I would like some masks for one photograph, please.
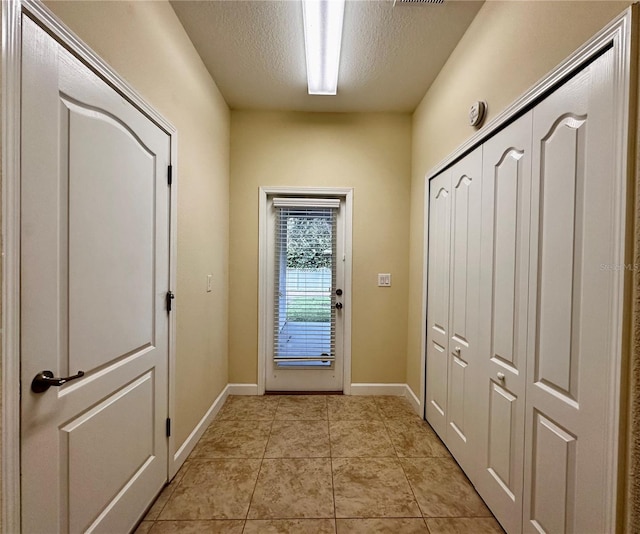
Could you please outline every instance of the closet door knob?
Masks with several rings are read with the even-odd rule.
[[[505,380],[505,374],[502,372],[498,372],[497,375],[498,380],[502,382]]]

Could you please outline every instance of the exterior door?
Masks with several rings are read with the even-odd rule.
[[[621,333],[613,327],[619,314],[621,288],[616,284],[618,266],[612,264],[623,244],[620,232],[622,207],[617,203],[620,171],[616,168],[614,99],[616,92],[614,50],[609,50],[537,106],[533,111],[531,272],[526,403],[524,532],[609,532],[612,524],[607,509],[615,492],[609,477],[617,451],[611,446],[615,425],[613,418],[617,377],[613,372]]]
[[[478,399],[478,412],[481,416],[480,469],[476,485],[478,490],[506,531],[512,533],[520,532],[522,527],[522,503],[527,334],[531,168],[531,139],[532,113],[529,112],[483,144],[482,246],[479,344],[482,364],[481,375],[482,392]]]
[[[344,279],[345,242],[344,200],[337,198],[315,198],[273,197],[269,199],[270,208],[268,257],[269,304],[268,352],[266,378],[266,391],[343,391],[343,345],[345,293]]]
[[[165,435],[168,388],[168,319],[165,303],[169,274],[169,190],[166,177],[171,138],[30,20],[23,17],[21,260],[21,428],[22,528],[24,532],[130,532],[167,479],[168,445]],[[59,387],[41,376],[32,387],[33,378],[45,371],[56,377],[75,378]]]

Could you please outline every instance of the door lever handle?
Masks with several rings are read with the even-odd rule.
[[[42,393],[48,390],[52,386],[59,387],[70,381],[83,377],[85,373],[81,371],[74,375],[67,377],[59,378],[55,378],[53,372],[46,370],[37,374],[32,381],[31,386],[31,390],[35,393]]]

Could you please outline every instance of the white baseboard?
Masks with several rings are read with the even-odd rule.
[[[258,395],[258,384],[240,384],[227,384],[228,395]]]
[[[406,384],[394,383],[389,384],[379,383],[352,383],[350,395],[379,395],[400,396],[404,396],[406,391]]]
[[[230,385],[228,384],[214,401],[196,426],[176,452],[173,457],[173,467],[172,472],[176,473],[192,451],[201,437],[223,405],[230,393]]]
[[[175,453],[173,459],[174,464],[172,472],[175,473],[180,468],[221,408],[229,395],[257,395],[257,384],[227,384],[221,393],[215,400],[193,430],[184,442]]]
[[[409,401],[414,410],[419,416],[424,417],[422,404],[411,388],[405,383],[405,390],[404,394],[405,398]]]

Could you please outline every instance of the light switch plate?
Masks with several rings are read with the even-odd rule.
[[[381,287],[390,287],[391,285],[391,274],[389,273],[378,273],[378,286]]]
[[[211,292],[212,290],[212,274],[208,274],[210,275],[207,275],[207,292]]]

